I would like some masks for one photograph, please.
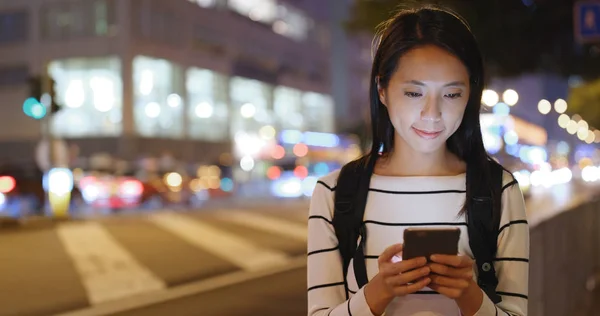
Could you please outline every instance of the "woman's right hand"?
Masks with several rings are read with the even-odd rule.
[[[392,262],[392,258],[396,255],[400,256],[403,249],[403,244],[395,244],[385,249],[378,259],[379,273],[369,282],[365,288],[365,297],[372,312],[376,315],[382,314],[393,298],[397,296],[403,296],[417,292],[429,284],[432,281],[427,277],[431,270],[426,266],[427,260],[425,257],[421,257],[403,261],[396,262]]]

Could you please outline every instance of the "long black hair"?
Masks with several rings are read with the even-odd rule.
[[[378,85],[384,89],[388,86],[390,79],[398,67],[400,57],[412,49],[426,45],[435,45],[458,57],[469,71],[470,95],[460,126],[446,142],[447,149],[467,164],[467,188],[466,197],[468,202],[474,194],[470,188],[482,186],[491,190],[490,159],[484,147],[479,119],[482,93],[484,86],[484,72],[483,59],[475,38],[466,21],[457,14],[439,7],[425,6],[420,8],[403,10],[381,25],[374,42],[375,51],[370,80],[370,104],[372,135],[372,146],[367,156],[373,164],[380,152],[384,157],[393,151],[394,147],[395,130],[391,122],[387,108],[379,99]],[[467,211],[466,204],[461,213]],[[493,200],[500,198],[492,196]]]

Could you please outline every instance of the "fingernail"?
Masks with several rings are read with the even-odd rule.
[[[431,255],[431,260],[436,260],[438,257],[435,255]]]

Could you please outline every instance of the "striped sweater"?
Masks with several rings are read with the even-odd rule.
[[[364,218],[367,234],[365,250],[367,274],[370,281],[378,272],[377,257],[390,245],[403,242],[403,231],[410,227],[460,227],[459,254],[473,257],[469,244],[466,222],[464,216],[458,214],[465,201],[465,174],[454,176],[410,177],[393,177],[373,175]],[[308,228],[308,314],[312,316],[373,316],[366,302],[363,288],[358,289],[351,262],[348,274],[349,300],[347,300],[343,281],[341,257],[337,248],[338,242],[331,222],[334,206],[334,193],[339,170],[320,179],[314,191],[311,201]],[[527,315],[529,252],[529,234],[523,197],[518,185],[509,173],[505,172],[503,181],[501,226],[498,241],[497,257],[494,263],[499,282],[497,289],[503,301],[496,305],[484,294],[484,300],[476,316],[511,315]],[[421,316],[438,315],[460,315],[460,311],[454,300],[445,297],[427,288],[415,294],[395,298],[386,310],[386,316],[415,315]]]

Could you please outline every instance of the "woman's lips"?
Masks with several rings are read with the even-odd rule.
[[[437,138],[440,134],[441,136],[442,131],[429,131],[423,130],[413,127],[412,126],[413,131],[419,136],[422,138],[430,140],[433,139]]]

